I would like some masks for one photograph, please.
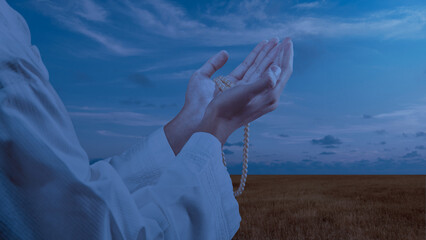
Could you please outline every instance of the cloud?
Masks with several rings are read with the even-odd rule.
[[[363,119],[369,119],[373,118],[373,116],[368,114],[363,114],[362,118],[363,116]]]
[[[188,81],[191,77],[194,72],[198,70],[199,69],[190,69],[186,70],[182,70],[174,72],[168,73],[160,73],[154,74],[152,75],[156,78],[154,79],[167,80],[184,80]],[[162,63],[161,65],[157,67],[157,69],[162,68],[166,68],[166,63]],[[176,64],[174,63],[171,64],[175,67],[176,67]],[[194,58],[190,61],[194,62]]]
[[[426,133],[422,131],[420,131],[416,133],[416,137],[425,137],[426,135]]]
[[[327,145],[329,146],[324,146],[324,148],[330,149],[334,149],[339,148],[337,146],[333,145]]]
[[[375,133],[379,135],[382,135],[387,134],[387,131],[383,129],[379,129],[381,130],[376,130]]]
[[[120,56],[138,56],[151,53],[155,54],[164,50],[163,40],[179,40],[173,43],[191,46],[236,46],[254,44],[266,38],[277,36],[281,38],[288,36],[297,39],[306,39],[306,37],[329,38],[357,37],[387,39],[426,39],[425,23],[426,7],[400,8],[371,12],[363,16],[324,16],[320,17],[297,14],[290,10],[286,11],[276,11],[277,6],[266,1],[258,0],[229,1],[224,4],[200,4],[200,10],[196,11],[188,10],[181,4],[175,1],[156,0],[138,1],[134,0],[112,1],[103,2],[102,6],[93,0],[78,0],[74,1],[58,0],[35,0],[32,4],[41,12],[57,21],[61,26],[90,38],[114,54]],[[299,3],[293,7],[300,9],[309,9],[316,8],[322,5],[322,0],[305,3]],[[149,42],[149,50],[136,47]]]
[[[313,1],[315,2],[300,3],[295,5],[294,8],[302,9],[306,9],[319,8],[322,4],[322,3],[318,1]]]
[[[145,74],[141,73],[135,73],[130,75],[126,78],[130,81],[137,84],[137,85],[145,87],[154,87],[154,84]]]
[[[291,137],[290,139],[290,135],[286,134],[280,134],[268,132],[267,133],[266,131],[261,133],[261,136],[266,138],[278,140],[283,140],[285,139],[287,143],[293,142],[297,142],[299,143],[304,142],[308,139],[309,141],[309,138],[307,137]],[[269,120],[266,118],[261,119],[263,120],[259,120],[259,122],[263,121],[267,122]],[[277,119],[272,120],[275,122],[276,120]],[[274,116],[271,115],[272,119]],[[269,126],[269,123],[268,124]]]
[[[120,104],[125,105],[132,106],[136,105],[140,105],[142,102],[139,100],[129,99],[125,99],[127,100],[122,100],[121,99]]]
[[[124,99],[119,101],[119,102],[121,105],[132,106],[136,106],[139,108],[137,109],[146,108],[158,108],[162,109],[169,108],[177,108],[178,106],[178,104],[174,103],[156,103],[144,102],[140,100],[131,98],[127,98],[129,99]]]
[[[410,158],[421,157],[421,156],[417,151],[414,151],[410,152],[404,155],[403,158]]]
[[[90,29],[82,23],[77,21],[73,22],[72,20],[63,20],[64,24],[70,27],[71,30],[75,31],[84,35],[99,43],[112,52],[120,56],[130,56],[139,55],[145,51],[135,48],[128,47],[123,44],[117,40],[102,33]]]
[[[419,145],[415,147],[415,149],[422,150],[426,150],[426,147],[423,145]]]
[[[167,120],[160,120],[148,115],[134,112],[70,112],[70,117],[77,119],[84,119],[94,121],[100,121],[109,123],[113,123],[118,125],[133,126],[160,126],[166,124]]]
[[[329,175],[346,174],[367,174],[371,175],[382,174],[424,174],[424,169],[426,169],[426,159],[407,159],[403,161],[393,159],[378,158],[371,160],[362,160],[350,162],[340,162],[336,161],[332,162],[325,162],[309,159],[304,159],[300,161],[283,161],[278,159],[271,162],[250,162],[250,173],[255,175],[258,174],[271,174],[279,175],[281,174],[292,175],[323,174]],[[227,167],[230,174],[241,174],[241,164],[235,164],[229,163]]]
[[[94,2],[95,1],[89,0],[81,0],[80,3],[81,3],[80,7],[81,7],[80,11],[78,11],[75,13],[86,19],[91,21],[100,22],[105,22],[107,18],[108,14],[108,13],[105,9]]]
[[[172,104],[161,104],[160,103],[159,108],[163,109],[168,108],[175,108],[179,106],[175,103],[170,103]]]
[[[119,40],[117,38],[111,37],[109,29],[112,23],[107,23],[107,17],[109,14],[105,9],[97,4],[92,0],[84,0],[70,1],[60,0],[56,1],[46,0],[37,0],[32,3],[34,7],[44,14],[54,19],[62,26],[72,31],[83,35],[91,39],[107,49],[112,53],[121,56],[131,56],[138,55],[144,52],[143,50],[137,48],[129,47],[128,44],[124,44]],[[92,23],[100,24],[104,23],[106,28],[100,28]],[[125,39],[122,35],[120,39]],[[96,27],[99,30],[95,30]]]
[[[333,155],[337,153],[334,152],[322,152],[318,155]]]
[[[244,145],[245,144],[241,141],[239,142],[232,143],[226,142],[225,142],[224,146],[236,146],[243,147]]]
[[[87,111],[109,111],[113,110],[113,108],[107,107],[101,107],[85,106],[68,105],[66,105],[67,109],[71,109]]]
[[[384,141],[380,142],[381,145],[385,145],[386,143],[386,141]]]
[[[135,138],[139,139],[144,138],[146,137],[141,136],[131,135],[116,133],[106,130],[98,130],[96,131],[99,135],[113,137]]]
[[[229,155],[235,154],[234,153],[234,152],[228,149],[225,149],[223,150],[224,154]]]
[[[138,4],[128,1],[123,1],[129,13],[136,22],[139,25],[147,31],[171,38],[176,38],[188,33],[197,33],[199,29],[205,28],[204,24],[196,20],[191,19],[186,13],[185,9],[169,2],[161,0],[149,0]]]
[[[375,132],[378,134],[385,133],[379,129],[384,129],[388,133],[402,133],[402,136],[409,137],[413,133],[418,132],[422,135],[418,130],[424,128],[424,122],[426,122],[426,103],[412,105],[404,108],[389,112],[374,115],[374,120],[358,124],[351,124],[345,127],[341,127],[337,128],[333,126],[319,127],[318,126],[313,129],[308,130],[313,133],[320,134],[326,133],[331,134],[354,134]]]
[[[398,110],[391,112],[387,113],[379,114],[374,117],[378,118],[404,118],[408,120],[412,120],[414,118],[419,119],[417,118],[422,118],[426,117],[426,104],[422,104],[420,105],[415,105],[409,106],[404,109]]]
[[[338,144],[342,144],[341,140],[331,135],[328,135],[320,139],[312,139],[311,142],[312,144],[317,145],[329,146]]]

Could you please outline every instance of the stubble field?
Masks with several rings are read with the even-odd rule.
[[[242,222],[239,230],[233,239],[313,239],[317,240],[343,239],[347,240],[356,239],[368,240],[373,239],[422,240],[426,239],[425,207],[426,203],[425,190],[426,176],[385,175],[278,175],[249,175],[245,190],[242,196],[238,197]],[[232,178],[234,189],[238,186],[240,176],[233,174]]]

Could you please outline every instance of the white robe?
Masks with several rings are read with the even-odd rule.
[[[0,0],[0,239],[230,239],[237,231],[240,223],[239,206],[233,195],[231,179],[221,160],[221,144],[214,136],[202,132],[194,133],[179,154],[175,156],[161,128],[123,154],[99,161],[91,165],[87,155],[79,143],[69,116],[62,102],[49,82],[49,76],[36,47],[31,45],[30,32],[24,19],[4,1]]]

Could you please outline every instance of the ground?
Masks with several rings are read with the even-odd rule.
[[[417,175],[412,176],[398,175],[333,175],[329,176],[313,175],[249,175],[243,196],[237,197],[239,203],[242,220],[240,228],[233,239],[313,239],[317,240],[343,239],[347,240],[356,239],[368,240],[415,239],[426,239],[425,207],[426,203],[425,187],[426,177]],[[240,175],[231,176],[235,190],[238,185]]]

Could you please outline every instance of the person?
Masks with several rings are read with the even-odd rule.
[[[231,239],[237,231],[241,220],[238,203],[235,199],[229,174],[221,161],[221,148],[230,134],[240,127],[275,109],[282,91],[292,73],[293,55],[292,42],[288,38],[279,43],[277,38],[259,43],[241,64],[227,76],[235,86],[221,93],[210,78],[228,59],[227,51],[222,51],[212,57],[192,75],[188,85],[183,108],[175,118],[143,140],[121,154],[104,159],[90,165],[88,157],[78,141],[70,118],[62,102],[49,82],[49,76],[36,46],[32,46],[28,27],[23,17],[9,6],[5,0],[0,0],[0,228],[0,239]]]

